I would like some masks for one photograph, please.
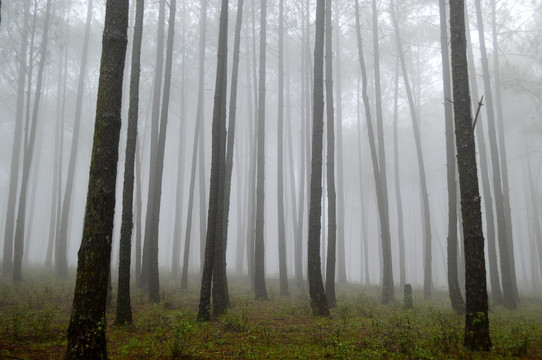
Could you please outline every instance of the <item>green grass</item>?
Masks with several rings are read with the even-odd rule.
[[[145,301],[145,296],[137,289],[133,289],[132,300],[134,323],[127,326],[113,326],[115,299],[108,312],[108,351],[111,359],[506,359],[514,358],[542,359],[542,300],[524,298],[518,309],[511,311],[498,306],[491,306],[490,317],[491,334],[494,346],[490,353],[475,353],[467,351],[462,347],[464,319],[452,313],[446,291],[436,291],[432,301],[423,301],[421,291],[414,291],[414,309],[408,310],[402,306],[401,291],[397,290],[397,302],[384,306],[379,303],[379,288],[375,286],[366,287],[358,284],[337,285],[338,306],[332,309],[332,319],[312,316],[307,294],[296,290],[292,282],[290,297],[278,296],[278,280],[268,280],[269,301],[255,301],[244,278],[229,277],[232,308],[225,315],[208,323],[196,322],[199,291],[197,277],[190,278],[191,290],[182,292],[178,283],[162,277],[161,304],[152,304]],[[60,281],[37,272],[28,275],[24,283],[15,285],[4,279],[0,281],[0,359],[58,359],[63,357],[66,345],[65,335],[69,319],[74,280]]]

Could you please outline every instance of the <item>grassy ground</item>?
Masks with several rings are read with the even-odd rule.
[[[414,292],[415,308],[407,311],[402,305],[402,292],[397,290],[396,303],[385,306],[379,304],[379,287],[367,287],[356,284],[338,286],[338,306],[332,310],[332,319],[313,317],[310,309],[308,295],[295,291],[288,297],[278,297],[278,281],[268,280],[269,301],[254,301],[244,278],[229,278],[232,307],[226,315],[207,323],[195,323],[199,292],[198,278],[191,278],[191,291],[181,293],[177,282],[162,279],[162,302],[158,304],[147,303],[143,294],[135,290],[132,295],[134,323],[125,327],[113,326],[115,304],[114,299],[108,315],[108,351],[111,359],[365,359],[508,359],[514,357],[526,359],[542,359],[542,301],[525,298],[517,310],[510,311],[498,306],[491,306],[490,318],[491,334],[494,346],[492,353],[471,353],[462,348],[463,320],[451,312],[446,292],[436,292],[433,300],[428,302],[421,300],[421,293]],[[65,335],[69,319],[74,279],[63,282],[37,273],[27,275],[27,279],[23,284],[14,285],[6,280],[0,280],[0,359],[59,359],[63,357],[66,345]]]

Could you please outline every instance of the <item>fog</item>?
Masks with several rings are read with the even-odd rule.
[[[500,0],[496,15],[498,50],[491,41],[492,23],[490,1],[482,1],[491,78],[494,84],[493,54],[499,51],[501,92],[509,186],[513,246],[519,293],[542,296],[542,239],[540,235],[542,185],[542,8],[538,2]],[[190,274],[199,274],[201,257],[200,208],[207,218],[211,161],[212,126],[220,5],[218,1],[208,1],[204,65],[198,63],[200,1],[184,0],[177,4],[171,90],[162,183],[159,231],[159,264],[161,277],[171,277],[175,223],[180,225],[181,250],[184,246],[198,98],[198,70],[204,66],[203,174],[196,170],[189,265]],[[338,198],[344,195],[344,210],[338,210],[338,238],[344,236],[345,267],[347,282],[381,284],[382,262],[378,207],[365,118],[360,90],[361,82],[353,2],[343,1],[334,6],[334,41],[333,58],[335,109],[335,178]],[[60,230],[51,210],[52,193],[55,186],[64,198],[74,126],[75,108],[88,2],[77,0],[53,3],[37,123],[35,145],[26,200],[23,276],[30,268],[45,264],[51,226],[57,240]],[[444,102],[442,75],[438,3],[408,0],[395,4],[420,132],[426,175],[431,227],[433,287],[447,289],[448,189],[446,179],[446,162]],[[397,208],[394,183],[394,161],[398,161],[404,224],[406,282],[421,289],[424,282],[424,242],[420,179],[409,106],[401,73],[397,71],[398,54],[388,1],[381,1],[378,14],[383,121],[394,281],[398,285],[400,276]],[[284,201],[286,232],[286,263],[289,278],[294,278],[295,211],[299,211],[299,193],[304,190],[303,236],[303,276],[306,280],[308,204],[307,186],[310,175],[304,166],[307,108],[312,112],[311,91],[315,12],[311,0],[307,21],[300,1],[286,1],[284,47],[285,96],[284,109]],[[259,44],[259,2],[246,2],[241,36],[237,115],[227,251],[227,272],[247,274],[246,235],[254,230],[247,207],[250,196],[249,174],[257,106],[256,88]],[[0,32],[0,217],[1,249],[5,249],[5,232],[8,216],[8,201],[15,135],[20,51],[24,13],[18,2],[3,2]],[[74,272],[81,240],[93,136],[105,3],[99,0],[93,4],[87,68],[85,75],[81,122],[67,240],[67,258],[70,272]],[[267,32],[265,159],[265,277],[279,277],[277,174],[278,58],[278,0],[268,3]],[[141,165],[140,182],[141,218],[134,217],[133,250],[138,220],[144,229],[149,183],[152,109],[159,1],[148,1],[145,6],[141,70],[137,150]],[[36,79],[43,35],[46,0],[34,0],[30,9],[30,41],[27,65],[33,61],[33,72],[26,70],[24,95],[23,140],[29,136],[32,107],[35,101]],[[131,4],[124,83],[121,137],[119,151],[112,261],[113,272],[118,266],[131,52],[135,6]],[[361,1],[361,31],[369,81],[368,90],[372,114],[376,114],[371,5]],[[479,96],[485,94],[474,4],[467,1]],[[230,80],[236,5],[230,0],[228,52],[228,93]],[[397,124],[399,159],[394,159],[394,87],[399,75]],[[489,147],[487,107],[484,101],[478,120]],[[322,248],[327,250],[327,211],[322,208]],[[61,161],[60,182],[55,183],[55,156]],[[198,197],[200,175],[205,183],[205,203]],[[55,155],[55,134],[59,134],[63,152]],[[484,234],[488,231],[485,210],[482,202]],[[182,188],[177,192],[178,172],[182,177]],[[175,206],[178,197],[182,199],[180,212]],[[337,140],[338,127],[342,128],[342,141]],[[479,99],[472,98],[474,113]],[[301,172],[307,172],[300,188]],[[529,185],[529,176],[534,185],[534,194]],[[325,185],[323,203],[327,204]]]

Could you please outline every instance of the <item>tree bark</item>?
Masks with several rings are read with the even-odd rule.
[[[102,47],[102,53],[97,102],[95,130],[86,206],[83,237],[78,255],[78,264],[72,311],[67,336],[68,341],[66,359],[107,359],[106,340],[106,302],[108,277],[110,269],[111,242],[114,216],[119,137],[120,133],[123,75],[127,38],[128,16],[128,0],[107,0]]]
[[[458,171],[459,175],[464,235],[466,279],[466,316],[464,346],[471,350],[483,350],[488,351],[492,346],[489,334],[489,327],[483,233],[481,217],[480,198],[478,184],[473,123],[471,112],[471,103],[469,89],[468,67],[466,53],[464,0],[451,0],[450,5],[451,53],[453,88],[453,104],[456,140]]]

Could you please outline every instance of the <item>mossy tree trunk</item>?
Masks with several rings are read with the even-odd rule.
[[[111,244],[113,227],[119,138],[120,134],[123,74],[127,41],[128,13],[128,0],[108,0],[106,4],[105,22],[102,43],[102,51],[93,146],[82,241],[78,254],[78,264],[72,311],[67,336],[67,348],[66,359],[106,359],[107,355],[105,334],[106,326],[106,301],[110,266]]]

